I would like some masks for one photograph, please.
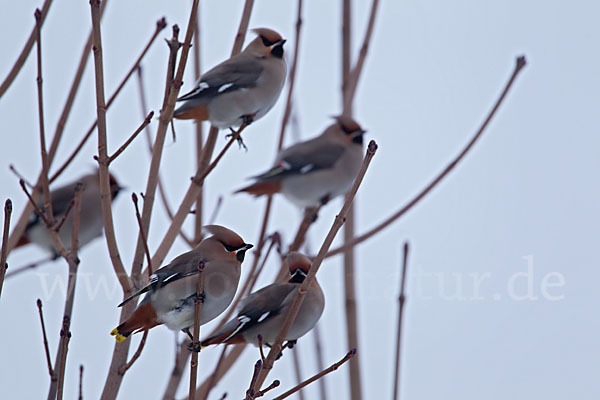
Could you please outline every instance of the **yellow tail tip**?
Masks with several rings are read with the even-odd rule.
[[[122,335],[118,332],[117,328],[116,328],[111,331],[110,335],[115,336],[115,340],[119,343],[123,342],[127,337]]]

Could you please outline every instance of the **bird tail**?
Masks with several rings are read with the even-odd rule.
[[[15,247],[15,248],[23,246],[28,244],[31,243],[31,242],[26,234],[23,234],[19,239]]]
[[[194,119],[200,121],[204,121],[209,119],[208,112],[206,104],[198,105],[194,106],[193,104],[185,103],[175,110],[172,116],[177,119]]]
[[[223,343],[230,344],[234,344],[245,343],[244,338],[240,335],[236,335],[239,326],[239,322],[235,319],[226,324],[219,330],[213,335],[201,341],[201,346],[204,347]]]
[[[151,304],[147,303],[142,305],[125,321],[110,332],[111,336],[115,336],[115,340],[120,343],[122,342],[133,333],[149,329],[161,323],[157,321],[157,316],[155,311]]]
[[[234,193],[246,192],[252,195],[256,196],[267,195],[271,195],[277,193],[281,191],[281,181],[275,180],[269,181],[260,181],[248,186],[238,190]]]

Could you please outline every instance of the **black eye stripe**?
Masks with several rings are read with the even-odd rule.
[[[271,41],[264,37],[265,36],[260,36],[264,45],[264,46],[269,47],[276,43],[275,41]]]
[[[236,251],[242,247],[244,246],[231,246],[226,244],[222,242],[223,245],[228,252],[232,252]]]

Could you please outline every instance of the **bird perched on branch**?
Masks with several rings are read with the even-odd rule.
[[[77,179],[77,181],[51,191],[50,195],[53,216],[58,225],[68,211],[68,214],[58,231],[58,236],[67,250],[71,247],[74,212],[71,206],[77,185],[81,182],[83,191],[80,204],[80,222],[78,238],[80,248],[102,234],[103,225],[103,218],[99,184],[99,174],[95,172]],[[31,216],[24,233],[17,243],[17,247],[32,243],[48,250],[58,257],[58,255],[44,221],[35,211]],[[111,200],[114,200],[122,189],[114,176],[110,175]],[[44,211],[44,201],[43,196],[38,203],[39,208]]]
[[[272,346],[282,327],[292,303],[311,266],[310,260],[299,252],[292,252],[287,257],[287,262],[291,276],[287,283],[275,283],[267,286],[249,295],[241,301],[238,316],[226,324],[213,335],[202,341],[202,346],[224,343],[228,344],[245,343],[251,343],[258,346],[260,334],[262,343]],[[294,342],[312,329],[316,324],[323,313],[325,301],[322,289],[315,278],[311,283],[298,313],[287,334],[285,341]]]
[[[142,294],[147,293],[132,315],[111,332],[117,342],[121,342],[133,333],[149,329],[164,323],[170,330],[182,330],[192,338],[189,328],[194,325],[194,310],[197,291],[199,264],[204,262],[203,279],[204,303],[201,314],[200,325],[207,323],[223,312],[230,304],[235,294],[239,282],[241,265],[244,259],[245,252],[254,246],[245,242],[240,236],[231,230],[219,225],[208,225],[203,228],[213,235],[206,238],[195,248],[175,258],[167,265],[157,270],[150,277],[149,284],[119,304],[119,308]]]
[[[256,182],[235,192],[245,192],[257,196],[277,193],[281,193],[289,200],[300,207],[314,207],[325,204],[334,197],[345,194],[350,188],[360,168],[364,156],[362,147],[364,131],[357,122],[346,116],[337,116],[333,124],[326,128],[322,134],[314,138],[294,145],[280,151],[272,168],[263,174],[253,177]]]
[[[182,105],[174,111],[174,118],[181,119],[194,119],[200,121],[208,120],[214,126],[220,128],[229,128],[234,126],[247,125],[261,118],[273,107],[279,96],[284,84],[286,73],[286,66],[283,56],[283,46],[286,40],[281,37],[279,33],[267,28],[259,28],[252,31],[258,35],[242,52],[219,64],[201,76],[193,90],[179,98],[178,101],[183,101]]]

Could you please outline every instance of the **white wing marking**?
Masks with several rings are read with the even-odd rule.
[[[226,83],[219,87],[218,92],[220,93],[226,90],[230,87],[233,86],[233,83]]]
[[[259,323],[266,319],[269,316],[270,312],[267,312],[263,314],[258,318],[257,322]]]

